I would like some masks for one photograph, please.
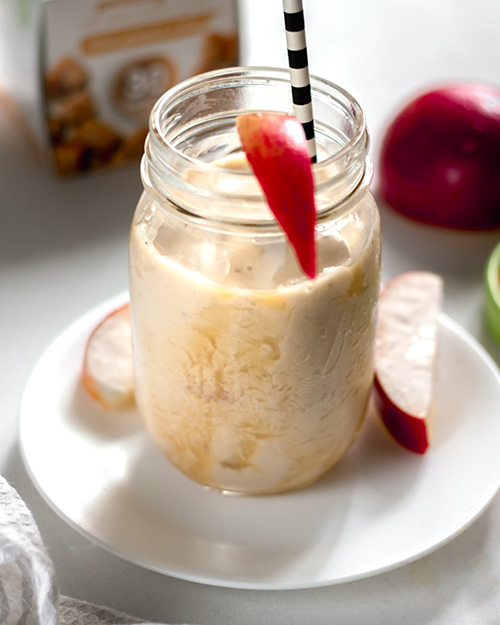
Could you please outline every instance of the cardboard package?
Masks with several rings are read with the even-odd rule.
[[[198,73],[239,64],[237,0],[1,0],[0,5],[0,87],[7,98],[19,108],[27,128],[59,174],[67,175],[107,168],[138,160],[142,155],[150,111],[159,96],[176,83]]]

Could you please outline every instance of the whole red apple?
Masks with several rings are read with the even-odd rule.
[[[500,227],[500,88],[481,84],[466,83],[444,86],[420,95],[405,106],[394,119],[385,133],[380,156],[380,181],[379,192],[382,199],[399,212],[417,220],[445,227],[480,230]]]

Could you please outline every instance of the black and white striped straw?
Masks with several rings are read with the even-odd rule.
[[[305,32],[305,24],[302,0],[283,0],[287,47],[292,89],[292,95],[294,114],[302,124],[307,140],[309,154],[312,162],[316,162],[317,158],[310,82]]]

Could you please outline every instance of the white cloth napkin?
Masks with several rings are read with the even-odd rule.
[[[133,625],[146,622],[106,608],[59,595],[53,566],[45,548],[33,517],[16,491],[0,475],[0,625]]]

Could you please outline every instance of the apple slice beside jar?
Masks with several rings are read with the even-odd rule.
[[[86,391],[106,409],[120,409],[128,406],[134,402],[134,388],[130,310],[128,303],[113,310],[100,321],[90,335],[85,348],[81,378],[82,384]]]
[[[415,271],[396,276],[382,289],[379,305],[375,353],[375,376],[374,389],[375,400],[383,421],[393,437],[406,448],[417,453],[424,453],[429,446],[431,425],[434,409],[434,396],[438,347],[438,317],[441,307],[443,283],[441,277],[433,273],[421,271]]]

